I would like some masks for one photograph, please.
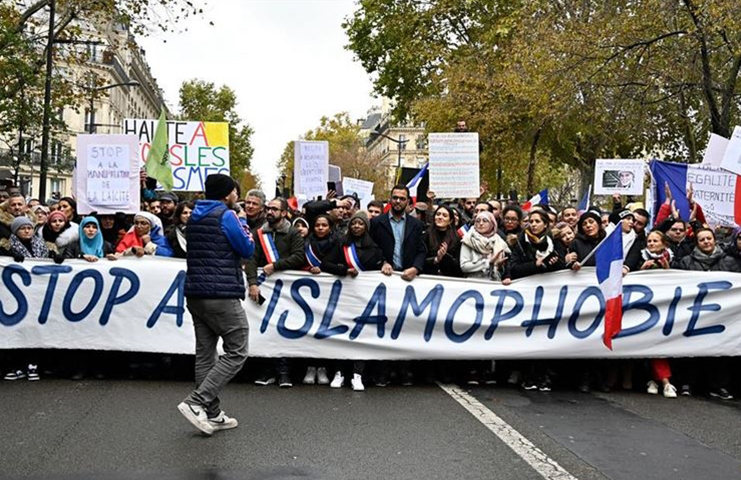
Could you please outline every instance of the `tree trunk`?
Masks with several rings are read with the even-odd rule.
[[[527,182],[527,187],[528,195],[531,196],[534,194],[534,187],[537,147],[542,131],[542,127],[536,131],[531,144],[529,159]]]

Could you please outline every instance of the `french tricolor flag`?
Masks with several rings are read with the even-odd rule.
[[[615,228],[596,248],[595,254],[596,272],[599,285],[606,303],[606,310],[604,320],[604,330],[603,343],[612,351],[612,338],[619,333],[621,329],[623,308],[622,301],[623,255],[622,228]]]
[[[589,187],[582,198],[577,208],[578,213],[580,215],[588,210],[591,203],[591,195],[592,185],[589,185]]]
[[[533,206],[541,204],[549,205],[548,194],[548,189],[545,189],[535,195],[529,200],[521,207],[524,212],[529,212]]]
[[[416,175],[408,182],[406,186],[408,187],[410,194],[412,204],[416,203],[418,187],[424,176],[427,172],[429,167],[429,162],[424,165]]]

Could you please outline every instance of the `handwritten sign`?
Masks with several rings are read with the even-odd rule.
[[[349,195],[356,194],[362,205],[362,200],[371,197],[373,193],[374,182],[346,177],[342,181],[345,195]]]
[[[75,194],[78,201],[78,212],[85,213],[96,211],[102,214],[109,214],[117,212],[134,213],[139,210],[140,196],[138,150],[138,139],[133,135],[79,135],[77,146],[77,165],[75,179]]]
[[[174,186],[173,191],[203,191],[206,177],[214,173],[230,174],[229,139],[229,124],[224,122],[180,121],[168,121],[168,139],[170,158],[170,163],[173,173]],[[137,135],[139,142],[139,152],[140,164],[144,165],[155,134],[157,119],[125,119],[124,124],[124,133]]]
[[[429,163],[430,181],[429,190],[434,191],[438,198],[475,197],[480,196],[479,147],[479,138],[478,133],[431,133],[428,138],[429,142]]]
[[[326,141],[296,141],[294,152],[294,180],[295,192],[299,199],[309,199],[326,194],[328,177],[329,153],[329,143]]]

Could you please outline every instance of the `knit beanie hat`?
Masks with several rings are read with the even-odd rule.
[[[601,216],[600,212],[594,209],[589,209],[581,215],[578,221],[577,227],[579,233],[583,234],[583,224],[586,219],[590,218],[594,219],[599,226],[601,223]]]
[[[205,197],[209,200],[221,200],[226,197],[236,188],[234,180],[230,176],[223,174],[210,174],[205,181]]]
[[[11,224],[11,230],[12,234],[16,235],[18,230],[23,226],[27,225],[33,228],[33,224],[29,218],[25,216],[21,216],[14,219]]]
[[[360,210],[355,213],[354,213],[350,219],[350,225],[354,219],[360,219],[364,224],[366,228],[366,232],[368,232],[370,228],[370,223],[366,212],[362,210]]]
[[[633,217],[633,212],[628,209],[624,209],[611,213],[609,217],[609,222],[616,226],[619,223],[628,216]]]

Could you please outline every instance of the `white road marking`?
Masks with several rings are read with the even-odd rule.
[[[578,480],[573,476],[554,460],[549,457],[541,450],[501,418],[473,397],[455,385],[442,384],[438,383],[440,387],[467,410],[479,421],[496,435],[546,480]]]

